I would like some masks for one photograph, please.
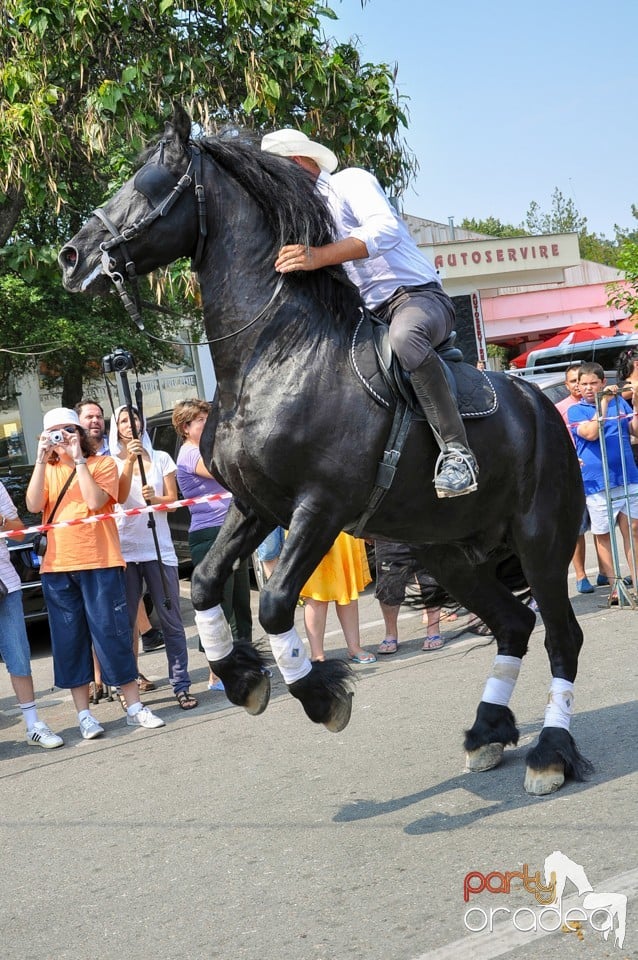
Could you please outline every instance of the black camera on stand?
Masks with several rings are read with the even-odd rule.
[[[102,358],[102,368],[104,373],[123,373],[134,368],[135,363],[131,353],[118,346],[111,354],[107,355]]]

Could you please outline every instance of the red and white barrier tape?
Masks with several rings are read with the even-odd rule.
[[[126,509],[111,513],[97,514],[89,517],[31,526],[15,531],[0,531],[0,538],[17,537],[22,537],[27,534],[39,532],[45,532],[53,529],[76,526],[82,524],[90,524],[110,519],[127,516],[135,516],[152,512],[167,512],[180,507],[187,506],[232,498],[232,493],[208,495],[193,498],[189,498],[168,503]]]

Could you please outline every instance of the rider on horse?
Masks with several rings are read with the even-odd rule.
[[[326,198],[335,222],[338,240],[318,248],[300,244],[283,246],[274,267],[281,273],[311,270],[342,263],[350,278],[359,289],[366,306],[389,324],[391,346],[402,366],[409,372],[414,391],[441,450],[434,481],[438,497],[454,497],[473,492],[477,487],[477,464],[468,444],[465,429],[449,387],[442,362],[434,350],[451,335],[455,318],[454,305],[442,289],[439,277],[432,266],[422,255],[404,223],[396,214],[375,177],[361,168],[348,168],[331,176],[338,163],[335,153],[296,130],[287,128],[263,136],[261,150],[291,159],[314,177],[317,190]]]

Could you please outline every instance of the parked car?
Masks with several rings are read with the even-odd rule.
[[[555,404],[566,398],[569,392],[565,382],[565,373],[557,371],[552,373],[539,372],[532,368],[523,368],[525,369],[507,371],[508,375],[522,378],[531,383],[539,389]],[[606,379],[608,384],[615,384],[617,380],[617,372],[613,370],[605,370]]]
[[[570,343],[551,348],[539,348],[529,352],[523,371],[535,370],[539,373],[544,372],[565,370],[571,363],[592,362],[600,363],[603,368],[608,371],[614,370],[617,361],[621,353],[630,348],[638,348],[638,333],[631,334],[617,334],[613,336],[575,343]]]
[[[527,373],[523,370],[512,370],[507,371],[508,375],[521,378],[533,384],[545,394],[555,404],[559,402],[567,396],[569,392],[565,384],[565,377],[564,372],[545,373],[541,373],[530,371]]]
[[[25,622],[31,624],[46,620],[48,616],[41,585],[40,572],[40,558],[32,547],[35,534],[29,534],[20,539],[12,537],[7,539],[10,558],[20,577],[22,588],[22,594]],[[39,514],[35,515],[27,511],[25,501],[26,491],[33,469],[33,465],[15,465],[8,467],[4,467],[0,473],[0,478],[16,507],[20,517],[27,527],[40,523],[41,518]]]

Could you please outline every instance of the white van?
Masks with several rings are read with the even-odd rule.
[[[540,348],[529,353],[525,367],[519,372],[526,376],[547,372],[564,371],[571,363],[597,362],[607,371],[614,371],[619,357],[622,352],[632,347],[638,350],[638,333],[618,335],[577,343],[572,343],[550,348]]]

